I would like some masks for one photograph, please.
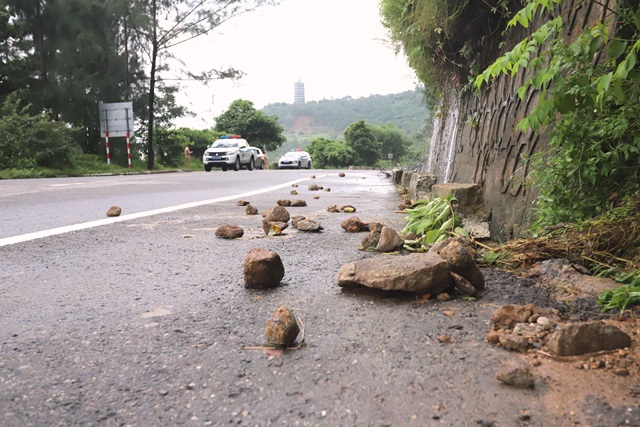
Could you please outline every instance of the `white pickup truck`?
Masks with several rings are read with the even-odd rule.
[[[255,169],[255,151],[251,149],[247,141],[238,135],[225,135],[216,140],[210,147],[205,150],[202,158],[205,171],[210,172],[213,167],[220,167],[224,172],[231,167],[236,171],[246,166],[249,171]]]

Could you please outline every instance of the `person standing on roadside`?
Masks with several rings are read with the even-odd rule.
[[[186,166],[188,170],[191,170],[190,159],[193,152],[191,149],[190,145],[188,144],[185,148],[184,153],[186,162]]]

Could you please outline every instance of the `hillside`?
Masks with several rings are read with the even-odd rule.
[[[343,131],[351,124],[362,119],[371,125],[393,124],[413,139],[421,133],[426,121],[430,121],[431,113],[427,107],[423,92],[418,89],[391,95],[376,95],[355,99],[347,97],[341,99],[314,101],[298,104],[276,103],[265,106],[262,110],[265,114],[278,116],[280,125],[285,129],[285,134],[292,135],[321,135],[334,139],[341,139]]]

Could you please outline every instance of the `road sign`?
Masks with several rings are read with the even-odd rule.
[[[103,137],[130,137],[133,133],[133,113],[132,102],[105,103],[99,102],[100,131]]]

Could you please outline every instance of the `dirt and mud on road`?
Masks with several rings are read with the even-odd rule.
[[[398,230],[403,227],[403,215],[394,212],[400,200],[389,180],[373,171],[347,171],[345,178],[331,171],[299,184],[295,198],[287,188],[250,199],[259,212],[274,207],[277,199],[306,199],[307,206],[287,210],[321,221],[324,231],[305,234],[289,227],[282,236],[265,237],[260,215],[251,215],[231,201],[28,242],[0,248],[0,314],[2,321],[0,360],[0,424],[8,426],[133,425],[360,426],[640,426],[639,326],[634,318],[605,317],[633,336],[632,348],[581,358],[550,357],[544,348],[533,348],[524,354],[508,351],[485,341],[494,311],[507,304],[530,304],[558,311],[564,318],[578,320],[603,318],[592,297],[584,297],[568,286],[554,286],[485,267],[486,291],[476,300],[457,298],[447,301],[364,289],[346,290],[336,286],[336,275],[343,263],[366,258],[391,256],[357,250],[364,234],[343,232],[339,223],[355,214],[326,212],[327,206],[351,204],[362,221],[382,221]],[[280,305],[288,307],[304,324],[305,344],[276,358],[250,348],[263,345],[266,321]],[[243,260],[253,246],[278,252],[286,270],[281,286],[268,290],[244,289]],[[502,384],[495,377],[505,361],[515,360],[529,364],[535,379],[534,389],[518,389]],[[215,228],[224,223],[240,224],[246,231],[241,239],[225,240],[214,237]],[[332,191],[308,191],[312,182]]]

